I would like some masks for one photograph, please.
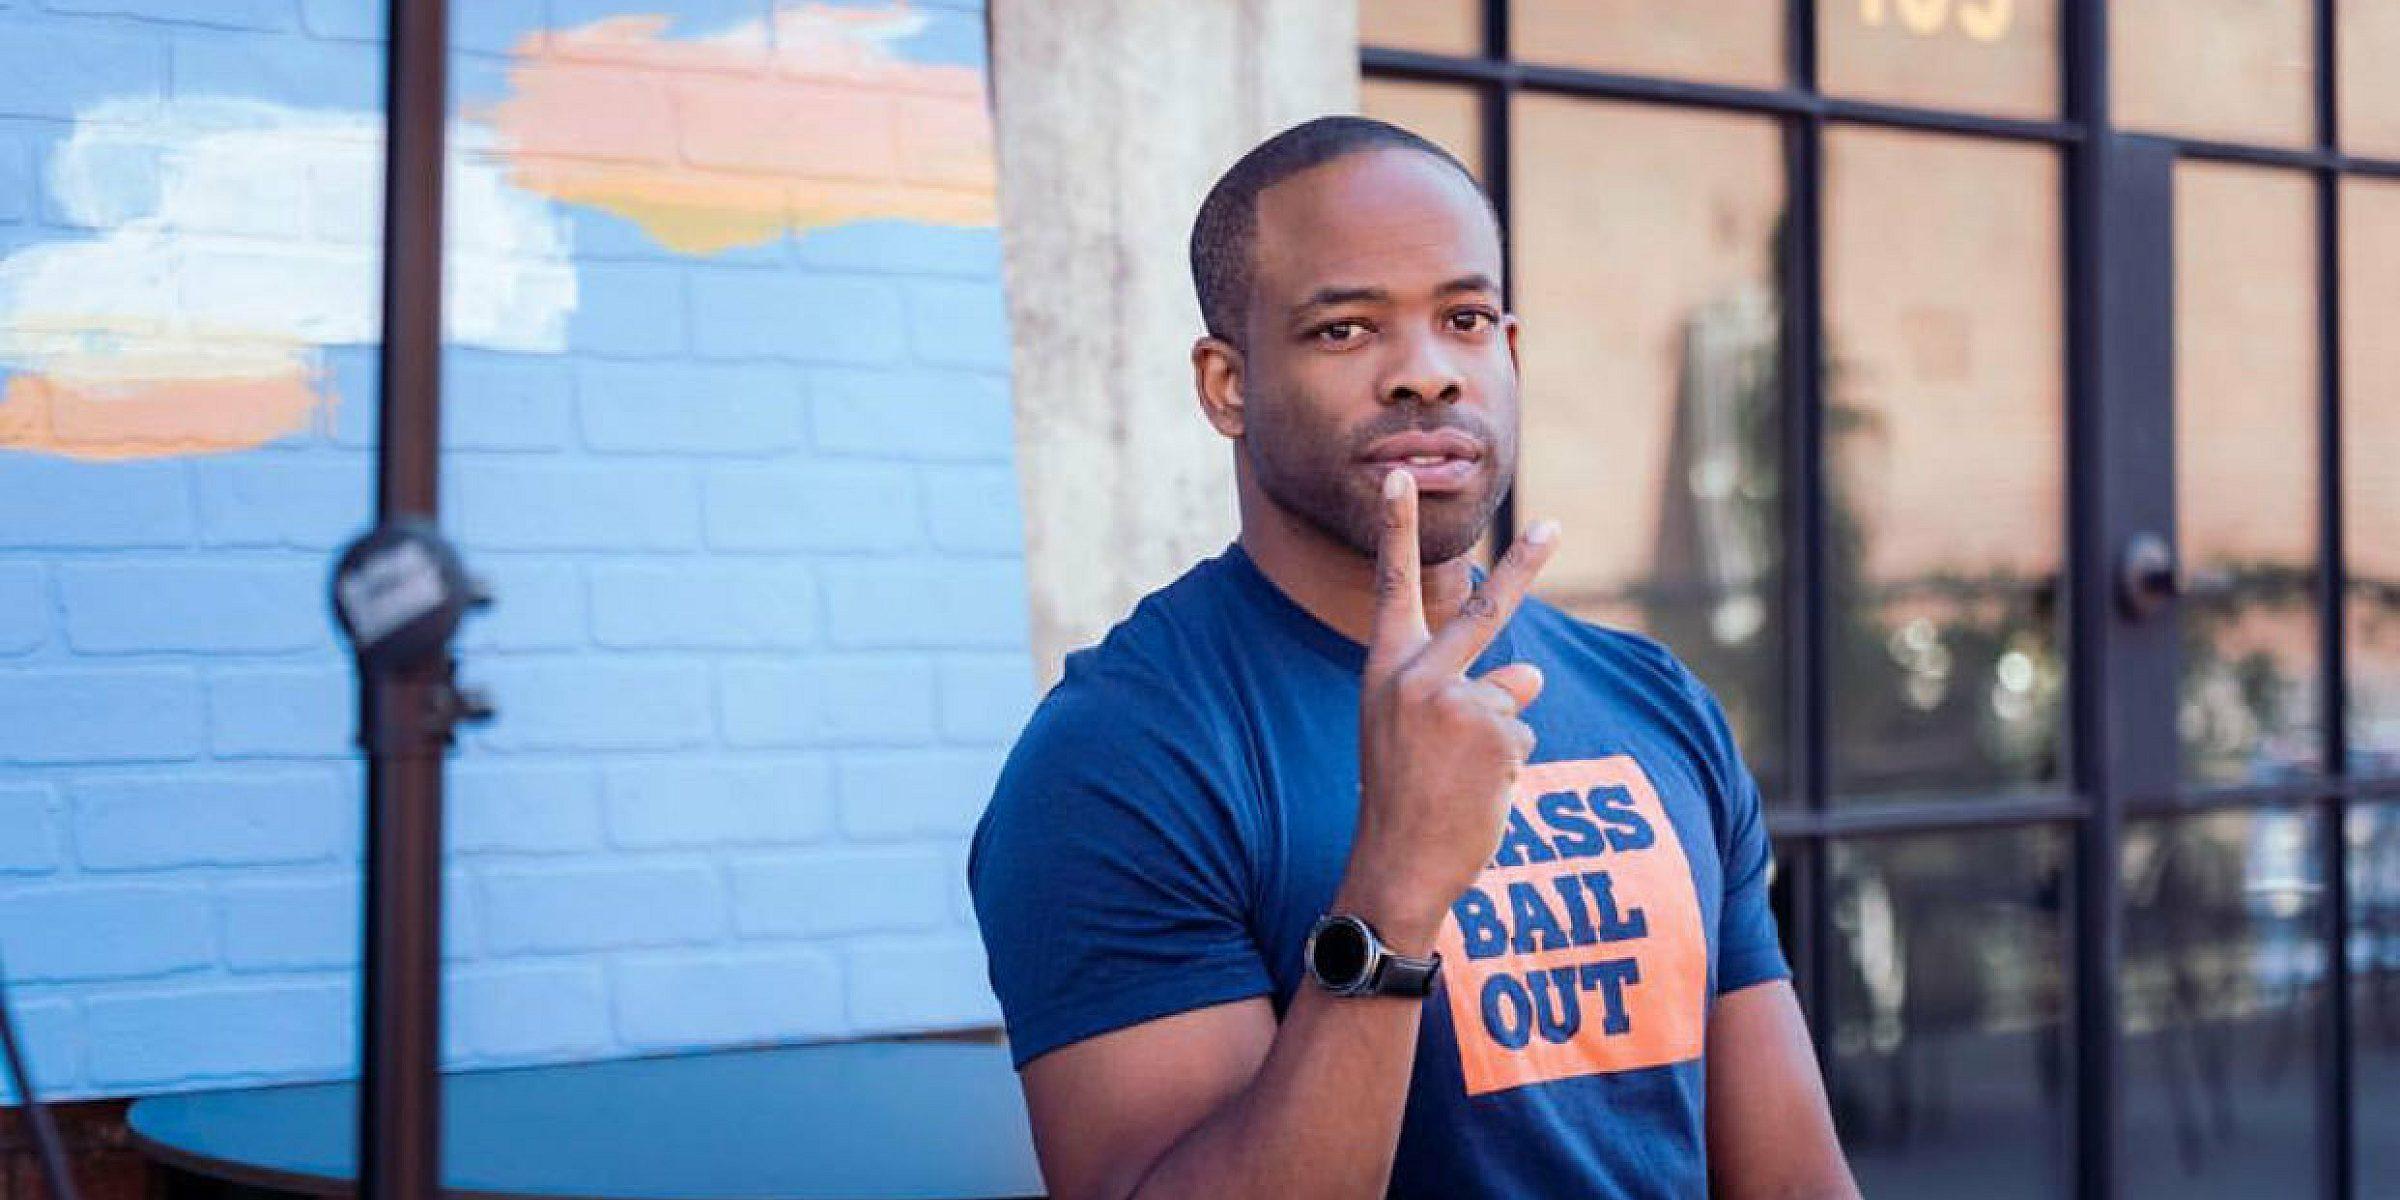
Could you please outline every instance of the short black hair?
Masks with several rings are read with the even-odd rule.
[[[1311,119],[1274,135],[1242,156],[1213,184],[1195,216],[1189,243],[1190,267],[1204,323],[1209,335],[1239,347],[1252,283],[1259,193],[1294,174],[1354,153],[1382,149],[1404,149],[1428,154],[1458,171],[1491,206],[1477,179],[1457,158],[1428,139],[1393,124],[1361,116],[1341,115]]]

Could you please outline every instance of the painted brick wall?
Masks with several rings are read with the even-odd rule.
[[[978,5],[553,0],[456,5],[454,171],[503,222],[453,208],[453,323],[444,432],[444,520],[500,599],[462,638],[462,676],[495,695],[499,721],[463,731],[450,774],[447,1059],[467,1067],[995,1023],[963,884],[964,837],[1033,698],[998,249],[974,128],[984,50]],[[375,408],[371,314],[376,191],[355,144],[381,103],[380,6],[356,0],[0,0],[0,931],[12,998],[47,1094],[76,1098],[339,1076],[354,1071],[361,771],[353,746],[353,683],[323,598],[332,553],[367,520]],[[833,123],[716,127],[694,101],[717,91],[806,115],[843,96],[865,115]],[[711,145],[788,160],[709,164]],[[628,145],[648,112],[664,135]]]

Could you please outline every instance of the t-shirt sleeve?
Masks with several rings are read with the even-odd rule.
[[[1012,753],[970,847],[969,884],[1016,1065],[1073,1042],[1163,1016],[1271,992],[1271,979],[1247,923],[1250,869],[1235,812],[1210,766],[1204,744],[1190,731],[1163,727],[1135,696],[1055,693],[1043,704]]]
[[[1685,669],[1686,685],[1700,711],[1719,805],[1719,848],[1723,866],[1724,892],[1719,921],[1719,955],[1716,993],[1722,995],[1763,982],[1790,977],[1791,972],[1783,954],[1768,889],[1772,872],[1772,850],[1754,777],[1744,762],[1720,703],[1698,678]]]

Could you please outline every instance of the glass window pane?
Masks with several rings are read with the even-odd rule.
[[[2128,1200],[2253,1200],[2261,1196],[2313,1196],[2317,1174],[2316,1049],[2321,1032],[2320,988],[2327,964],[2323,935],[2321,819],[2311,812],[2225,813],[2133,821],[2127,825],[2121,871],[2124,900],[2124,953],[2120,973],[2125,1084],[2123,1166]]]
[[[1483,174],[1480,97],[1472,89],[1451,85],[1368,77],[1361,82],[1360,110],[1363,114],[1404,127],[1432,141],[1451,153],[1480,178]]]
[[[2292,146],[2309,144],[2315,139],[2312,0],[2117,0],[2109,6],[2114,117],[2119,126],[2216,140]]]
[[[1513,0],[1510,11],[1510,51],[1519,60],[1613,72],[1657,75],[1760,86],[1777,86],[1785,82],[1785,0],[1566,0]]]
[[[2400,76],[2390,70],[2390,64],[2400,59],[2400,7],[2387,0],[2337,0],[2335,25],[2340,139],[2350,153],[2400,159]]]
[[[2073,1093],[2061,1037],[2067,1001],[2067,837],[2055,827],[1917,836],[1834,845],[1830,854],[1833,931],[1831,1092],[1847,1155],[1864,1195],[1937,1196],[1971,1200],[2058,1196],[2065,1176],[2064,1139]]]
[[[1819,73],[1827,91],[1870,100],[1922,106],[1967,109],[2036,119],[2057,115],[2060,103],[2058,0],[1818,0]]]
[[[2352,1018],[2356,1177],[2362,1181],[2400,1181],[2400,804],[2375,804],[2353,808],[2348,820],[2351,916],[2349,954],[2353,985]]]
[[[1361,0],[1358,9],[1360,40],[1364,46],[1479,57],[1483,54],[1483,4],[1478,0]]]
[[[2175,455],[2179,555],[2188,585],[2182,603],[2181,733],[2186,777],[2208,785],[2277,778],[2318,763],[2318,628],[2312,582],[2317,560],[2318,350],[2314,184],[2301,173],[2188,161],[2178,166],[2175,181]]]
[[[2400,343],[2390,333],[2400,327],[2400,181],[2346,180],[2342,197],[2342,314],[2344,539],[2347,571],[2348,736],[2352,770],[2400,774],[2400,472],[2391,468],[2392,449],[2400,446]]]
[[[2033,785],[2059,780],[2064,678],[2057,619],[2063,517],[2060,164],[2050,148],[1846,127],[1828,135],[1825,216],[1827,549],[1833,783],[1838,794],[1875,797]]]
[[[1776,468],[1780,418],[1775,250],[1785,207],[1781,131],[1772,119],[1535,95],[1519,100],[1514,122],[1515,300],[1523,326],[1524,436],[1516,498],[1519,520],[1558,517],[1568,531],[1541,581],[1544,595],[1586,619],[1644,630],[1667,641],[1722,699],[1761,784],[1774,793],[1781,759],[1780,504]]]

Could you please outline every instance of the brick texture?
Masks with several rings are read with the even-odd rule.
[[[702,251],[669,244],[621,212],[528,192],[511,195],[567,242],[575,292],[552,351],[455,337],[443,353],[441,517],[498,603],[469,620],[457,644],[462,679],[493,694],[498,720],[460,729],[447,774],[445,1061],[454,1068],[497,1067],[779,1040],[989,1027],[995,1020],[963,887],[964,840],[1033,698],[997,231],[877,218]],[[358,686],[327,602],[332,556],[372,520],[378,412],[376,347],[301,333],[299,353],[324,402],[297,432],[239,451],[85,459],[16,446],[19,411],[0,407],[0,958],[43,1094],[64,1101],[347,1076],[355,1070],[364,780],[357,742]],[[308,120],[373,117],[383,101],[382,0],[0,0],[0,261],[141,234],[257,264],[236,295],[183,295],[170,270],[157,283],[195,330],[240,324],[285,303],[275,263],[370,291],[381,200],[373,178],[325,170],[223,169],[222,193],[192,193],[194,137],[140,135],[138,125],[189,101],[253,104]],[[916,181],[957,154],[911,155],[903,142],[924,101],[770,73],[761,53],[638,58],[601,48],[574,64],[613,98],[552,143],[581,162],[662,158],[797,196],[812,179]],[[452,6],[457,127],[488,121],[544,30],[664,10],[663,37],[703,39],[775,7],[724,0],[558,0]],[[88,1195],[131,1196],[140,1188],[116,1101],[70,1105]],[[938,0],[906,57],[949,65],[981,59],[975,0]],[[62,192],[63,148],[100,106],[122,136],[79,162],[80,194]],[[0,1200],[35,1195],[27,1146],[0,1110]],[[30,366],[0,341],[0,395]],[[462,253],[518,254],[467,228]]]

